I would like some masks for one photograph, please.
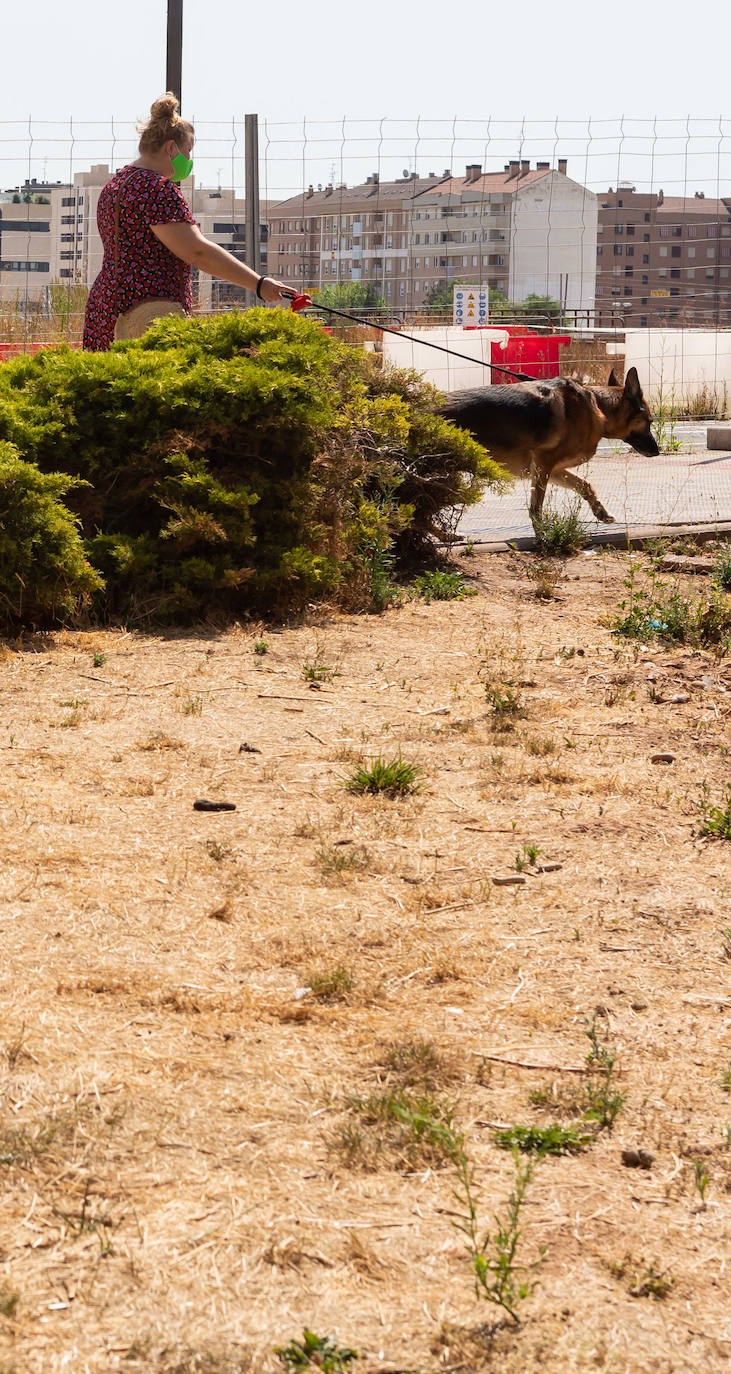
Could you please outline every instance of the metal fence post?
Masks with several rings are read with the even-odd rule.
[[[166,74],[166,90],[174,93],[182,105],[182,48],[183,26],[183,0],[168,0],[167,13],[167,51]]]
[[[261,270],[260,235],[259,166],[258,114],[245,114],[245,209],[246,263],[259,274]],[[252,294],[252,305],[260,304],[255,294]]]

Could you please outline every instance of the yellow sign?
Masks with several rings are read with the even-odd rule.
[[[669,297],[670,293],[668,289],[657,289],[650,292],[651,297]]]

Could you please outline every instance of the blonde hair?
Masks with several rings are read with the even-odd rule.
[[[193,138],[195,134],[193,126],[179,116],[179,101],[173,92],[167,92],[154,102],[151,108],[150,117],[146,124],[138,126],[140,134],[139,149],[140,154],[158,152],[166,142],[173,140],[179,145],[186,136]]]

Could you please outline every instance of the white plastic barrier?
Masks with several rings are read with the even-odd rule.
[[[727,395],[731,400],[731,332],[703,330],[628,329],[626,333],[625,350],[625,368],[636,367],[644,393],[650,404],[656,406],[661,401],[666,405],[704,394],[721,402]]]
[[[414,368],[423,375],[424,380],[447,392],[490,385],[491,344],[496,342],[504,351],[509,341],[508,331],[497,328],[483,328],[467,331],[458,326],[409,331],[405,336],[383,335],[383,354],[385,359],[397,367]],[[472,358],[473,362],[438,352],[427,344],[436,344]]]

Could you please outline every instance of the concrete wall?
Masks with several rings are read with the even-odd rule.
[[[510,271],[507,295],[518,302],[533,293],[565,301],[568,309],[590,310],[594,309],[596,286],[596,241],[598,214],[597,196],[561,173],[553,172],[548,176],[517,191],[512,205],[510,231]]]
[[[731,332],[710,330],[681,330],[635,329],[626,331],[625,368],[636,366],[643,390],[650,404],[656,407],[660,399],[668,406],[677,400],[700,395],[705,391],[717,399],[731,398]]]
[[[389,334],[383,336],[383,358],[398,367],[413,368],[423,375],[423,379],[445,392],[490,385],[491,342],[498,342],[504,348],[510,338],[507,331],[495,328],[464,331],[460,326],[438,329],[410,330],[408,335],[399,337]],[[437,344],[473,358],[474,362],[465,361],[436,351],[428,344]]]

